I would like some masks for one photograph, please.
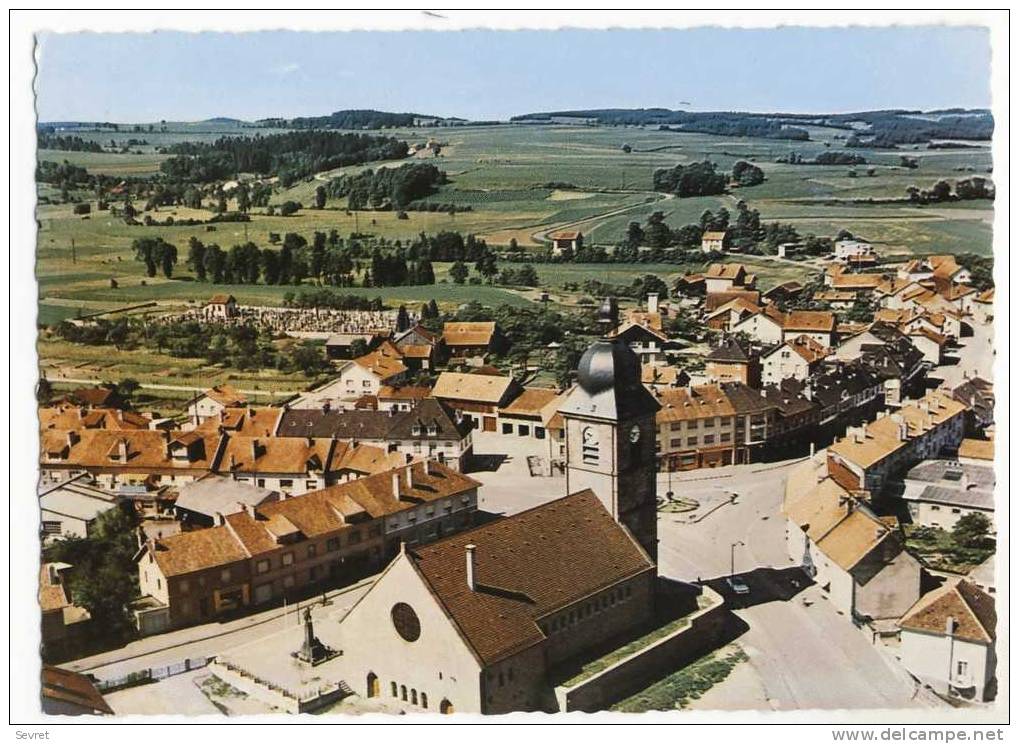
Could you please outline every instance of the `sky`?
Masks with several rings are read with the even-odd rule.
[[[220,116],[244,119],[322,115],[341,109],[364,108],[485,120],[541,111],[606,107],[647,107],[801,113],[831,113],[889,108],[990,107],[990,32],[976,27],[898,27],[878,28],[823,28],[638,30],[337,32],[179,33],[39,34],[37,108],[40,121],[96,120],[118,122],[191,121]]]

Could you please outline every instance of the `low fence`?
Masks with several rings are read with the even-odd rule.
[[[95,685],[100,692],[108,692],[164,679],[193,670],[204,668],[211,662],[212,657],[193,657],[167,665],[147,668],[116,678],[101,680]]]
[[[665,672],[677,669],[715,646],[722,634],[728,612],[720,595],[705,585],[703,592],[713,602],[710,606],[692,614],[689,624],[662,639],[648,645],[572,687],[556,687],[555,694],[561,712],[581,711],[594,712],[604,710],[614,703],[638,691]]]

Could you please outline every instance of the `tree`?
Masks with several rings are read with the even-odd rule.
[[[49,403],[52,398],[54,390],[52,385],[46,377],[41,376],[36,388],[36,400],[41,405],[45,405]]]
[[[952,536],[956,543],[964,547],[971,548],[985,547],[988,541],[991,528],[991,522],[983,513],[971,512],[959,518],[952,530]]]
[[[98,515],[87,538],[74,537],[57,540],[45,549],[44,555],[46,562],[64,562],[73,566],[67,581],[73,603],[88,610],[95,625],[107,633],[115,636],[130,629],[131,621],[125,606],[138,596],[137,567],[133,559],[137,546],[135,534],[137,519],[132,512],[116,507]]]
[[[483,276],[487,283],[491,284],[498,272],[498,268],[496,258],[494,253],[488,252],[475,263],[475,268],[478,273]]]
[[[463,262],[458,260],[449,268],[449,274],[456,284],[463,284],[469,274],[469,269]]]
[[[186,264],[189,269],[195,273],[196,277],[199,281],[205,281],[207,275],[204,261],[205,251],[205,245],[193,235],[189,240],[189,249]]]
[[[733,181],[744,187],[757,185],[764,182],[765,178],[764,172],[761,168],[746,161],[740,160],[735,163],[733,167],[732,174]]]
[[[178,259],[178,254],[176,246],[172,244],[164,242],[160,240],[162,243],[159,256],[163,275],[168,279],[172,277],[173,269]]]
[[[324,209],[326,205],[326,191],[325,187],[320,185],[315,189],[315,207],[320,210]]]
[[[247,213],[249,210],[251,205],[250,192],[248,186],[245,184],[240,184],[236,190],[238,206],[238,210],[242,213]]]
[[[410,327],[410,318],[406,308],[404,305],[400,305],[397,315],[396,322],[396,332],[402,332]]]

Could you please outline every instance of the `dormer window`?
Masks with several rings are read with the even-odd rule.
[[[413,436],[421,436],[423,432],[422,431],[422,426],[419,424],[414,424],[412,427],[412,432]]]
[[[438,436],[438,429],[437,425],[433,423],[428,426],[428,436]]]

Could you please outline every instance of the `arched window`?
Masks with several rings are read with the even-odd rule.
[[[426,693],[422,691],[421,696],[421,706],[426,709],[428,708],[428,698]]]
[[[447,699],[444,698],[440,704],[440,714],[453,714],[454,710],[453,704]]]
[[[411,703],[416,706],[418,702],[418,698],[416,689],[412,689],[411,692]]]
[[[379,679],[373,672],[369,672],[366,681],[366,693],[368,698],[379,696]]]
[[[391,694],[393,698],[397,697],[398,693],[397,687],[397,683],[395,681],[391,682]]]
[[[407,689],[405,685],[400,685],[400,691],[401,695],[400,696],[402,701],[407,701],[408,699]]]

